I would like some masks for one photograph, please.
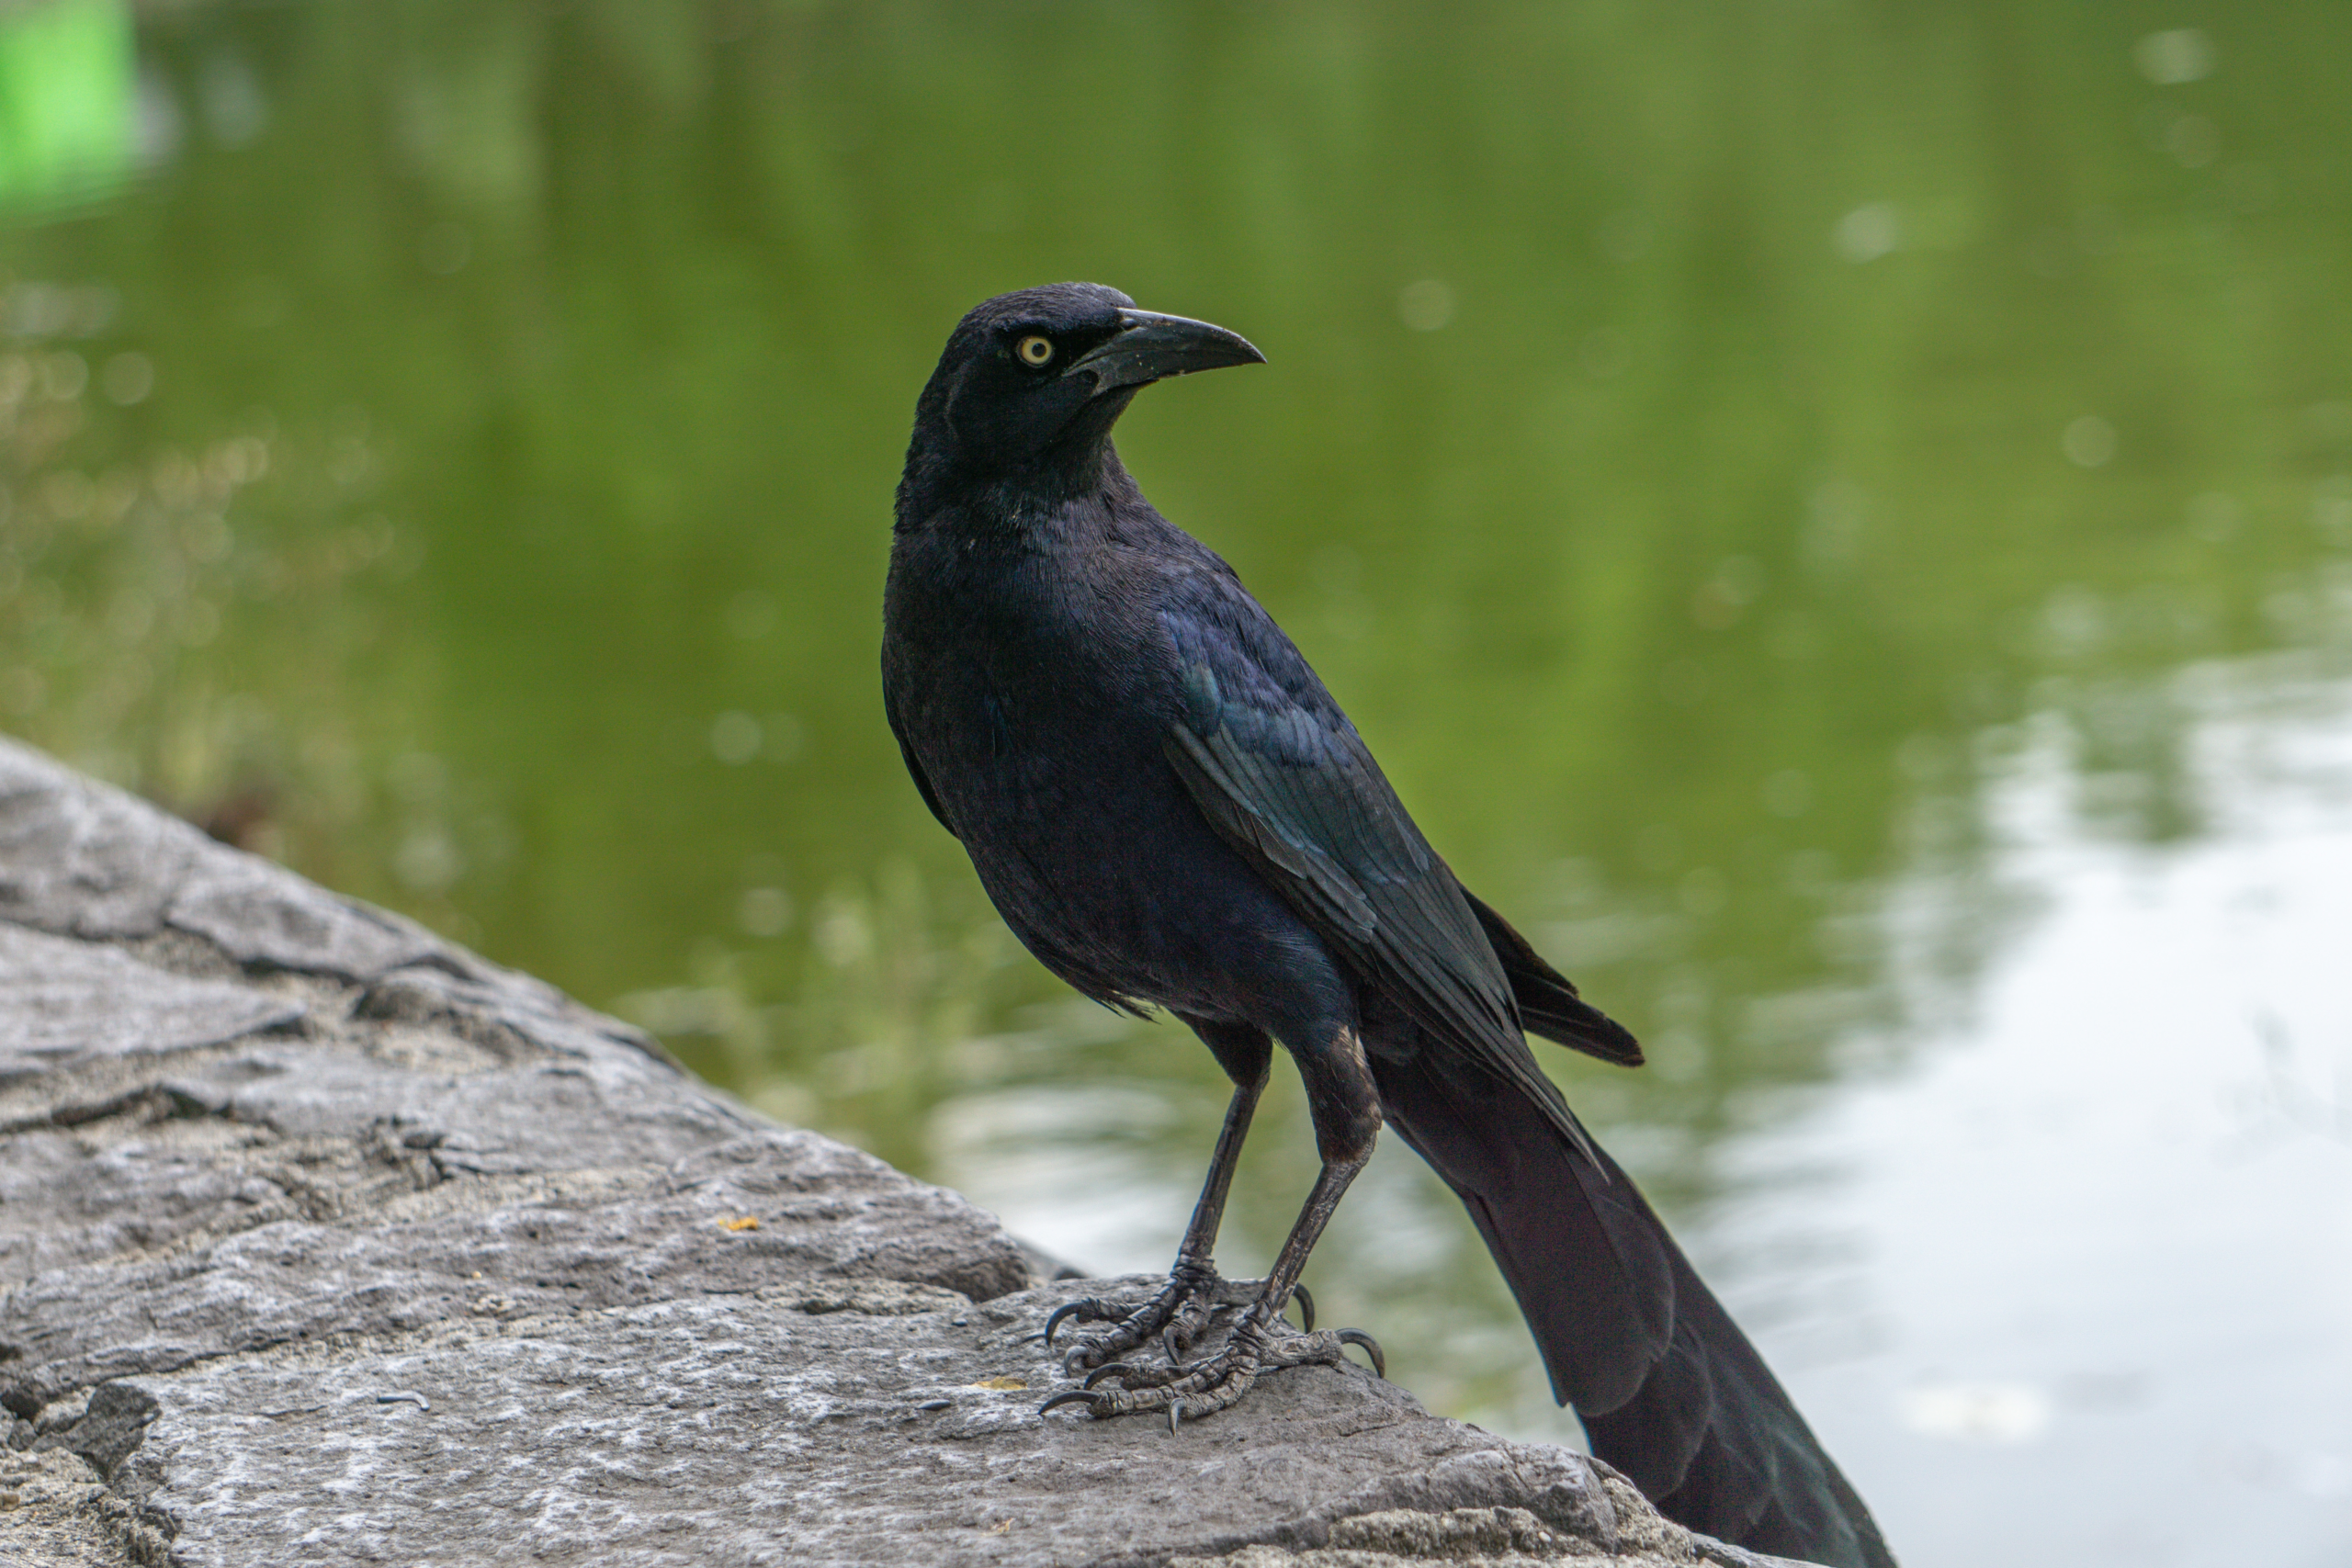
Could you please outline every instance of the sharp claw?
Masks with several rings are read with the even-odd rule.
[[[1082,1402],[1087,1404],[1091,1415],[1097,1395],[1084,1390],[1072,1390],[1059,1393],[1052,1396],[1040,1406],[1038,1413],[1041,1417],[1061,1404]]]
[[[1135,1371],[1128,1363],[1114,1361],[1095,1369],[1084,1380],[1083,1388],[1091,1390],[1100,1382],[1108,1377],[1127,1375]]]
[[[1182,1409],[1182,1403],[1181,1399],[1170,1401],[1167,1406],[1169,1420],[1169,1430],[1171,1438],[1176,1437]]]
[[[1058,1325],[1068,1318],[1078,1314],[1088,1303],[1083,1301],[1063,1303],[1049,1315],[1045,1327],[1043,1337],[1046,1348],[1051,1349],[1054,1335]]]
[[[1162,1332],[1160,1338],[1161,1347],[1171,1365],[1181,1365],[1183,1346],[1178,1337],[1180,1325],[1171,1323]]]
[[[1366,1349],[1373,1362],[1375,1375],[1385,1381],[1385,1357],[1376,1341],[1370,1336],[1358,1329],[1343,1328],[1334,1332],[1343,1344],[1354,1344]]]
[[[1305,1332],[1313,1333],[1316,1314],[1311,1294],[1304,1285],[1295,1285],[1292,1291],[1292,1297],[1299,1305]]]

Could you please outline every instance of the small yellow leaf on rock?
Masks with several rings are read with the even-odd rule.
[[[978,1381],[970,1386],[979,1389],[1006,1391],[1025,1389],[1028,1385],[1023,1379],[1008,1376],[1000,1376]]]
[[[730,1232],[739,1232],[759,1229],[760,1223],[755,1216],[741,1216],[721,1221],[723,1227]]]

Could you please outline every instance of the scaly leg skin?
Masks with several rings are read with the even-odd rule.
[[[1106,1333],[1084,1337],[1064,1358],[1064,1375],[1075,1377],[1089,1370],[1127,1370],[1113,1357],[1157,1342],[1171,1365],[1181,1363],[1182,1352],[1203,1337],[1203,1331],[1220,1312],[1253,1306],[1261,1297],[1264,1281],[1254,1280],[1230,1280],[1217,1275],[1212,1266],[1179,1258],[1167,1284],[1154,1298],[1140,1303],[1091,1296],[1063,1304],[1049,1316],[1043,1338],[1050,1349],[1055,1330],[1065,1319],[1081,1322],[1114,1321],[1118,1326]],[[1314,1330],[1315,1312],[1311,1292],[1302,1283],[1291,1291],[1307,1333]]]
[[[1065,1403],[1084,1403],[1096,1418],[1164,1408],[1172,1435],[1182,1418],[1225,1409],[1242,1397],[1261,1371],[1274,1368],[1340,1361],[1344,1344],[1363,1345],[1385,1377],[1385,1360],[1375,1342],[1356,1329],[1313,1332],[1311,1302],[1301,1302],[1309,1331],[1293,1334],[1280,1320],[1311,1251],[1348,1186],[1371,1157],[1381,1119],[1375,1089],[1351,1021],[1329,1020],[1325,1028],[1302,1032],[1321,1043],[1314,1051],[1295,1051],[1316,1129],[1323,1168],[1269,1274],[1221,1350],[1192,1365],[1179,1363],[1173,1341],[1180,1327],[1196,1333],[1195,1310],[1204,1321],[1221,1292],[1207,1259],[1238,1149],[1266,1076],[1265,1035],[1250,1031],[1259,1048],[1253,1071],[1239,1071],[1238,1036],[1228,1037],[1194,1026],[1227,1065],[1238,1086],[1203,1194],[1168,1290],[1101,1340],[1142,1344],[1156,1308],[1174,1299],[1162,1337],[1170,1345],[1170,1366],[1164,1371],[1112,1362],[1096,1365],[1082,1388],[1056,1394],[1041,1406],[1042,1415]],[[1097,1350],[1091,1342],[1071,1352],[1072,1362]],[[1115,1379],[1116,1389],[1095,1386]]]
[[[1075,1377],[1087,1371],[1114,1364],[1119,1355],[1158,1342],[1172,1363],[1194,1342],[1218,1308],[1249,1304],[1252,1298],[1218,1276],[1209,1260],[1180,1255],[1165,1285],[1155,1296],[1142,1303],[1091,1297],[1064,1303],[1048,1317],[1044,1337],[1049,1349],[1057,1328],[1066,1320],[1114,1323],[1108,1331],[1082,1335],[1064,1356],[1064,1374]]]
[[[1296,1276],[1341,1195],[1367,1156],[1327,1162],[1272,1271],[1221,1350],[1197,1362],[1159,1370],[1114,1363],[1097,1368],[1081,1389],[1056,1393],[1041,1408],[1040,1415],[1066,1403],[1085,1403],[1097,1419],[1165,1408],[1171,1434],[1184,1416],[1197,1417],[1229,1407],[1244,1395],[1261,1371],[1297,1365],[1340,1363],[1345,1344],[1363,1346],[1372,1358],[1376,1374],[1385,1375],[1385,1359],[1375,1340],[1356,1329],[1294,1333],[1280,1319],[1281,1309],[1296,1289]],[[1119,1387],[1102,1390],[1097,1383],[1115,1379]]]
[[[1081,1335],[1064,1359],[1065,1372],[1071,1376],[1114,1362],[1119,1355],[1158,1341],[1172,1363],[1179,1360],[1219,1307],[1243,1305],[1250,1298],[1216,1275],[1212,1252],[1236,1163],[1267,1077],[1272,1047],[1263,1033],[1242,1026],[1193,1023],[1227,1069],[1236,1085],[1198,1202],[1164,1288],[1153,1299],[1140,1303],[1087,1298],[1060,1306],[1047,1319],[1044,1340],[1050,1349],[1055,1331],[1065,1319],[1114,1324],[1108,1331]]]

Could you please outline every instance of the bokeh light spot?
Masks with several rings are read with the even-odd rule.
[[[1455,293],[1448,284],[1437,279],[1424,279],[1407,285],[1399,293],[1396,306],[1399,319],[1409,330],[1427,333],[1440,330],[1453,320],[1456,308]]]
[[[730,710],[720,714],[714,719],[709,731],[709,742],[712,752],[722,762],[734,767],[747,763],[758,756],[764,733],[759,720],[748,713]]]
[[[2061,436],[2062,450],[2069,461],[2083,468],[2098,468],[2113,459],[2117,450],[2118,437],[2114,425],[2098,415],[2084,415],[2069,423]]]
[[[135,352],[124,352],[108,357],[101,372],[101,388],[107,399],[119,406],[132,406],[143,401],[152,392],[155,382],[153,362],[144,355]]]
[[[2159,85],[2176,85],[2201,80],[2211,73],[2216,64],[2215,52],[2209,35],[2198,28],[2165,30],[2143,36],[2132,48],[2133,62],[2145,80]]]
[[[1899,249],[1903,242],[1903,229],[1899,211],[1892,203],[1875,202],[1851,209],[1839,220],[1833,232],[1834,247],[1847,261],[1859,265],[1874,261]]]

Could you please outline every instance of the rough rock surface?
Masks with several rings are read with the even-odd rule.
[[[21,747],[0,739],[0,1560],[14,1564],[366,1562],[1224,1564],[1360,1568],[1430,1560],[1519,1564],[1574,1556],[1631,1564],[1764,1562],[1664,1522],[1616,1475],[1566,1450],[1516,1445],[1423,1412],[1405,1392],[1356,1369],[1300,1368],[1265,1380],[1244,1406],[1182,1430],[1035,1412],[1058,1372],[1035,1337],[1048,1308],[1082,1286],[1051,1286],[990,1215],[827,1138],[767,1123],[693,1080],[644,1036],[394,917],[337,897]]]

